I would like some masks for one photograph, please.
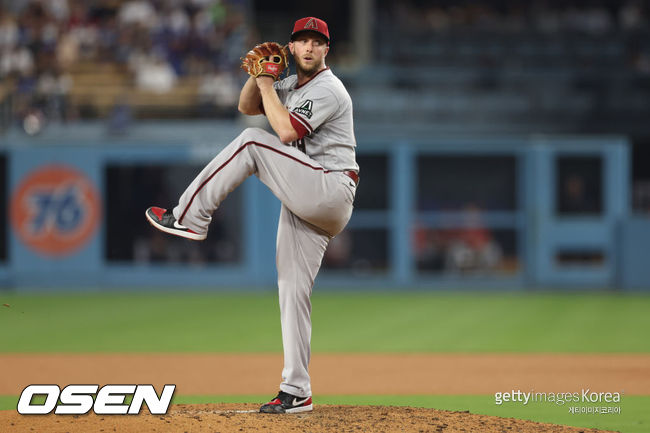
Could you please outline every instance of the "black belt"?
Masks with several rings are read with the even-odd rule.
[[[355,171],[347,170],[345,171],[342,172],[342,173],[350,178],[354,181],[355,185],[358,185],[359,181],[359,176]]]

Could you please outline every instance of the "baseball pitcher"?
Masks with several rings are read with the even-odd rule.
[[[207,237],[211,216],[228,194],[252,174],[256,175],[282,203],[277,235],[276,258],[284,358],[283,378],[278,396],[260,407],[260,411],[266,413],[293,413],[311,411],[313,407],[309,372],[311,328],[311,291],[325,251],[331,238],[343,230],[350,218],[359,177],[355,154],[352,101],[343,84],[325,64],[330,42],[328,27],[322,19],[307,17],[295,21],[288,48],[296,64],[296,74],[280,80],[280,75],[287,66],[287,48],[272,42],[256,45],[242,60],[242,68],[251,75],[240,92],[239,110],[246,115],[265,114],[276,135],[257,128],[247,128],[209,163],[186,189],[173,209],[154,207],[147,209],[146,218],[156,228],[167,233],[200,241]]]

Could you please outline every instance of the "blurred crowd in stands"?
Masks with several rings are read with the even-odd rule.
[[[603,33],[615,30],[630,31],[648,29],[648,8],[649,4],[648,0],[598,1],[567,1],[537,0],[529,2],[510,0],[479,1],[455,0],[428,1],[424,0],[413,0],[396,2],[379,0],[384,17],[390,17],[390,22],[403,31],[430,31],[441,32],[453,30],[483,30],[493,32],[518,32],[529,30],[544,32],[577,31],[591,33]]]
[[[127,71],[134,89],[163,95],[187,77],[196,77],[196,104],[229,107],[235,111],[240,86],[245,78],[238,69],[240,58],[259,39],[251,12],[255,3],[250,0],[11,0],[0,2],[0,95],[7,94],[6,88],[10,87],[14,96],[14,110],[22,119],[34,109],[51,120],[77,118],[66,97],[76,84],[70,72],[77,64],[90,61],[110,63]],[[439,1],[415,0],[399,1],[375,0],[377,14],[376,31],[393,35],[423,32],[429,35],[452,31],[468,32],[481,30],[498,33],[579,31],[589,34],[605,34],[613,31],[630,33],[648,30],[649,0],[601,1],[562,1],[540,0],[529,2],[509,0],[477,1],[443,0]],[[650,72],[650,53],[641,52],[634,62],[638,70]]]
[[[474,1],[443,0],[439,1],[413,0],[395,2],[379,1],[379,29],[392,29],[391,38],[395,35],[420,35],[427,41],[435,41],[435,37],[463,34],[501,35],[508,37],[515,35],[535,35],[539,36],[566,35],[582,35],[586,37],[601,38],[611,35],[624,35],[624,43],[628,56],[628,67],[644,74],[650,74],[650,48],[648,44],[650,28],[650,0],[575,0],[571,1],[539,0],[524,2],[510,0]]]
[[[234,105],[232,89],[238,87],[235,76],[241,55],[251,43],[253,30],[247,17],[248,2],[243,0],[14,0],[0,5],[0,80],[5,83],[12,83],[17,95],[34,95],[36,104],[47,105],[49,114],[64,113],[65,96],[73,84],[68,71],[79,62],[110,62],[123,68],[130,73],[137,88],[159,93],[170,91],[180,77],[200,77],[199,96],[204,98],[217,97]]]

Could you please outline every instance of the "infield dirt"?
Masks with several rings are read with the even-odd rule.
[[[312,360],[311,369],[315,394],[315,409],[312,413],[293,415],[267,415],[242,411],[258,411],[258,404],[174,405],[166,416],[151,416],[145,409],[140,416],[100,416],[92,414],[81,416],[22,416],[13,411],[0,411],[0,432],[238,432],[255,431],[278,432],[293,431],[326,432],[594,432],[599,430],[552,425],[466,413],[407,407],[331,406],[318,404],[318,395],[370,394],[383,395],[446,394],[488,394],[515,389],[545,392],[575,392],[587,387],[596,392],[623,392],[628,395],[650,395],[650,355],[441,354],[315,354]],[[267,394],[270,399],[277,390],[283,358],[278,354],[5,354],[0,356],[4,373],[0,376],[0,394],[17,396],[26,385],[38,383],[68,384],[81,383],[109,384],[152,383],[159,391],[165,383],[175,383],[177,395],[230,395]]]
[[[212,405],[174,405],[167,415],[113,416],[86,415],[82,416],[57,416],[25,417],[12,412],[1,415],[0,424],[3,432],[23,432],[27,431],[84,433],[89,432],[266,432],[274,433],[289,432],[425,432],[480,432],[484,433],[507,432],[529,432],[554,433],[603,432],[603,430],[587,429],[465,413],[418,408],[375,406],[319,406],[311,413],[288,415],[273,415],[257,413],[258,406],[250,404],[216,404]],[[240,413],[247,410],[256,411],[252,413]]]

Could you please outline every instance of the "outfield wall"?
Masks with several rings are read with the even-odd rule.
[[[333,240],[317,283],[324,287],[389,287],[517,289],[525,287],[561,288],[646,288],[650,281],[643,258],[649,221],[629,218],[629,143],[621,137],[432,137],[425,134],[399,139],[358,134],[358,155],[362,174],[353,217],[345,232]],[[142,125],[127,137],[108,137],[101,127],[53,128],[35,139],[14,132],[5,137],[0,162],[4,171],[3,232],[0,238],[0,285],[15,289],[90,287],[168,288],[272,287],[275,283],[274,245],[279,203],[255,177],[246,181],[215,214],[207,242],[197,243],[160,235],[145,223],[144,212],[149,205],[170,206],[201,167],[243,127],[233,123],[171,123]]]

